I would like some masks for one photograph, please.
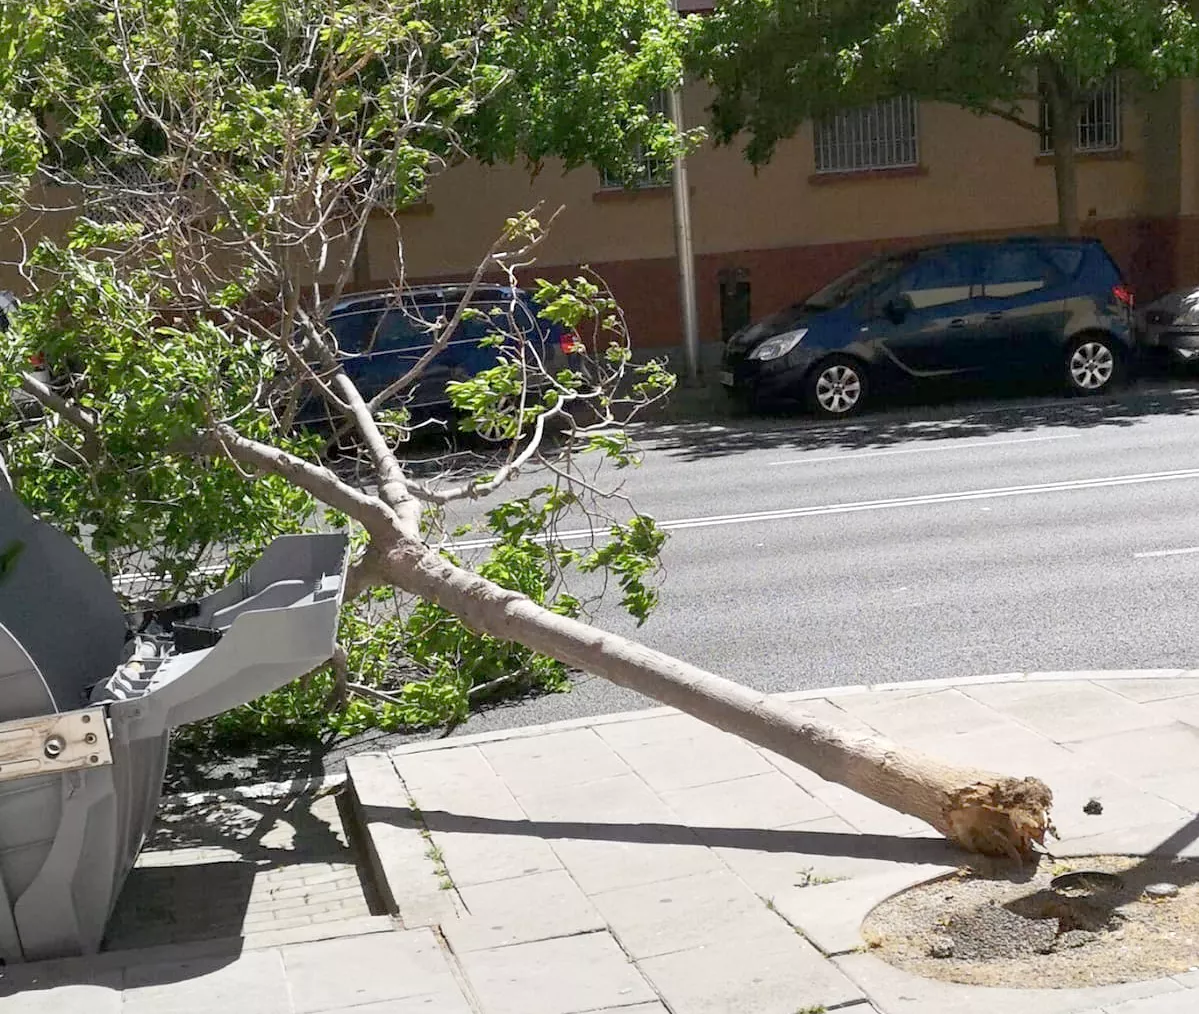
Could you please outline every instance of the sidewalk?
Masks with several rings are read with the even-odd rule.
[[[789,1014],[841,1010],[856,1014],[1165,1014],[1199,1009],[1199,973],[1096,989],[1000,990],[933,982],[904,974],[865,952],[858,928],[867,911],[896,891],[955,868],[961,857],[928,827],[818,778],[793,764],[668,709],[406,746],[389,754],[351,758],[348,769],[386,905],[399,918],[356,916],[245,934],[240,943],[176,944],[176,952],[122,951],[57,967],[16,965],[0,983],[4,1014],[229,1011],[243,1014],[354,1011],[360,1014],[601,1014]],[[1150,851],[1168,839],[1175,854],[1199,855],[1199,672],[1015,675],[784,698],[842,727],[873,730],[946,760],[1045,779],[1055,793],[1056,855]],[[180,966],[188,947],[213,950]],[[1082,811],[1091,797],[1103,802],[1101,816]]]

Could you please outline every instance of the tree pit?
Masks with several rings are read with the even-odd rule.
[[[1034,864],[981,859],[952,874],[911,888],[878,905],[865,920],[861,934],[873,954],[910,973],[951,982],[1009,988],[1072,988],[1107,985],[1162,977],[1199,969],[1199,860],[1158,857],[1094,856],[1067,860],[1042,857]]]

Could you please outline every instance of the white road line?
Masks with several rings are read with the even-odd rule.
[[[808,464],[865,458],[893,456],[910,454],[981,449],[992,447],[1070,439],[1078,438],[1082,434],[1070,433],[1054,435],[963,443],[949,443],[918,447],[888,450],[850,452],[842,454],[800,458],[771,462],[773,466]]]
[[[1184,469],[1163,472],[1143,473],[1019,486],[989,488],[869,501],[850,502],[767,511],[677,519],[658,523],[660,528],[671,531],[764,521],[780,520],[884,510],[905,507],[926,506],[1051,493],[1114,487],[1191,479],[1199,479],[1199,469]],[[558,532],[557,539],[565,541],[585,540],[604,535],[605,529],[596,530],[588,528]],[[496,540],[488,538],[455,542],[450,547],[458,551],[485,548],[494,545]]]
[[[1199,553],[1199,546],[1191,547],[1133,553],[1134,559],[1142,559],[1186,555]]]

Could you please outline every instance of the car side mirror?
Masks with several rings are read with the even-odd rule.
[[[900,324],[915,307],[909,295],[900,294],[887,301],[882,310],[884,316],[894,324]]]

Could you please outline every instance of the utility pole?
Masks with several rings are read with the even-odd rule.
[[[684,338],[684,356],[688,381],[697,382],[700,374],[698,309],[690,205],[690,196],[685,159],[681,154],[674,162],[672,179],[676,253],[678,264],[680,298]],[[680,87],[669,92],[669,112],[677,131],[681,134],[685,129]],[[677,13],[679,0],[674,0]]]

